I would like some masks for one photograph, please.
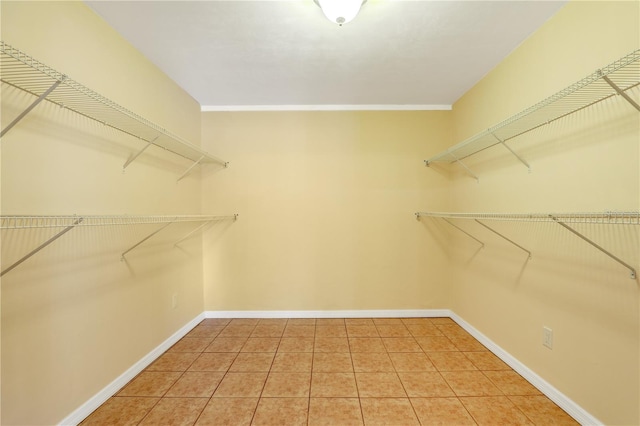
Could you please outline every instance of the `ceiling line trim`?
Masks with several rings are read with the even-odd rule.
[[[230,105],[204,105],[200,107],[202,112],[241,112],[245,111],[249,112],[264,111],[436,111],[451,110],[453,105]]]

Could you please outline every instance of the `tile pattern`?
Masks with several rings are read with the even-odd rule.
[[[345,425],[493,425],[498,424],[551,425],[577,425],[572,418],[449,318],[255,319],[206,319],[83,421],[82,425]]]

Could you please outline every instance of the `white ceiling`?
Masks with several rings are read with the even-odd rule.
[[[89,6],[202,105],[204,109],[286,109],[290,107],[306,109],[393,106],[412,108],[446,107],[451,105],[564,5],[566,1],[430,1],[368,0],[355,20],[341,27],[328,21],[313,0],[153,1],[85,1]]]

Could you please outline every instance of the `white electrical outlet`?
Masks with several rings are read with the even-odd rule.
[[[551,328],[544,326],[543,329],[543,345],[551,349],[553,348],[553,331]]]
[[[173,294],[172,299],[172,309],[176,309],[178,305],[178,294],[176,293],[177,294]]]

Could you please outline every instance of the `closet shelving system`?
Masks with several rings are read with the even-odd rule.
[[[150,234],[126,250],[122,252],[121,260],[125,260],[125,255],[136,248],[149,239],[172,224],[185,222],[200,223],[196,228],[175,242],[174,247],[211,223],[229,220],[237,220],[237,214],[220,216],[206,215],[177,215],[173,216],[147,215],[91,215],[31,216],[0,216],[0,230],[50,229],[61,229],[55,235],[1,271],[0,276],[6,274],[74,228],[79,227],[114,226],[157,224],[161,226]]]
[[[462,167],[474,178],[479,181],[478,176],[462,161],[470,156],[497,145],[503,146],[530,170],[530,164],[506,143],[519,136],[617,95],[625,99],[632,106],[640,112],[640,104],[629,95],[629,91],[640,85],[640,48],[562,90],[525,110],[465,140],[424,161],[427,166],[437,163],[456,163]]]
[[[123,164],[123,171],[151,145],[161,148],[173,154],[193,162],[177,180],[183,179],[198,165],[216,163],[227,167],[228,163],[207,153],[191,143],[175,135],[158,125],[132,112],[63,74],[4,42],[0,40],[0,81],[28,93],[34,97],[34,101],[10,123],[0,131],[0,138],[6,134],[40,103],[45,100],[140,140],[146,144]],[[64,216],[0,216],[0,230],[20,230],[44,228],[61,229],[55,235],[0,272],[1,277],[74,228],[82,226],[112,226],[154,224],[161,225],[158,229],[122,253],[123,261],[125,255],[173,223],[186,222],[201,223],[198,227],[177,241],[176,245],[213,222],[237,219],[237,215],[216,216],[208,215],[176,215],[172,216],[152,215],[102,215],[98,216],[86,215],[68,215]]]
[[[639,112],[640,106],[630,93],[640,85],[640,48],[527,109],[472,137],[424,161],[427,166],[436,163],[457,163],[479,182],[479,178],[461,160],[499,144],[503,146],[530,170],[529,164],[506,143],[512,139],[600,102],[615,96],[620,96]],[[456,224],[454,220],[472,220],[527,253],[530,259],[531,252],[485,223],[485,221],[518,221],[555,222],[628,269],[632,279],[636,279],[637,275],[635,268],[609,251],[576,230],[571,224],[624,225],[640,225],[640,212],[572,213],[539,213],[533,214],[501,213],[463,213],[417,212],[416,216],[418,220],[422,217],[431,217],[441,219],[484,246],[483,242]]]
[[[193,144],[173,134],[167,130],[106,98],[85,86],[4,42],[0,40],[0,81],[33,95],[35,99],[31,104],[0,132],[0,138],[8,132],[42,101],[46,100],[88,118],[136,138],[146,144],[123,164],[123,171],[144,152],[149,146],[153,145],[193,162],[177,180],[184,178],[199,164],[216,163],[228,167],[227,162],[209,154]]]

